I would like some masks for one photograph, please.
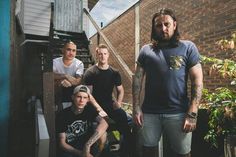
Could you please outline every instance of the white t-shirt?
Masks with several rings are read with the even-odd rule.
[[[53,72],[62,74],[66,74],[74,77],[82,77],[84,70],[84,64],[79,59],[75,58],[73,60],[70,66],[66,66],[64,65],[62,57],[58,57],[58,58],[53,59]]]

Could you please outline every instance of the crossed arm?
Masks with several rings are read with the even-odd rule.
[[[54,71],[54,78],[56,81],[60,81],[60,84],[64,87],[69,87],[79,85],[81,82],[81,77],[75,77],[65,74],[55,73]]]
[[[82,150],[77,149],[70,145],[66,143],[66,135],[63,131],[63,133],[59,133],[59,144],[61,148],[67,152],[72,153],[70,154],[78,155],[84,157],[92,157],[92,155],[90,153],[90,149],[93,144],[104,134],[105,134],[106,130],[108,127],[108,125],[106,121],[102,117],[98,116],[97,116],[96,120],[98,123],[98,125],[94,133],[89,139],[86,143],[84,149]]]

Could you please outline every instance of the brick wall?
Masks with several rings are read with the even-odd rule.
[[[140,46],[150,42],[151,19],[153,14],[163,7],[168,8],[172,8],[176,14],[180,32],[182,39],[188,39],[193,41],[197,46],[201,54],[212,57],[216,57],[221,59],[228,58],[235,58],[232,52],[223,52],[218,50],[215,42],[221,39],[230,37],[231,33],[236,30],[236,0],[167,0],[140,0]],[[134,18],[134,7],[132,7],[115,20],[102,29],[103,32],[129,67],[134,72],[135,63],[134,40]],[[208,65],[204,65],[204,82],[207,87],[214,89],[219,85],[226,85],[230,82],[216,75],[209,76],[208,71]],[[122,74],[124,87],[126,92],[125,97],[125,102],[132,102],[131,93],[131,84]],[[95,35],[90,39],[92,42],[91,47],[91,51],[94,51],[97,41],[97,36]],[[112,57],[110,62],[116,67],[117,63],[112,62]]]
[[[135,40],[134,35],[134,9],[132,8],[124,12],[126,13],[122,15],[103,29],[103,32],[105,35],[109,40],[115,49],[116,51],[122,58],[131,70],[134,71],[135,66],[134,45]],[[114,59],[111,54],[110,57],[109,61],[111,65],[119,70],[121,74],[122,78],[122,82],[124,86],[125,92],[124,102],[131,103],[132,99],[131,91],[131,83],[125,75],[117,63],[114,62]],[[92,41],[90,47],[91,52],[94,53],[97,45],[97,37],[95,34],[90,40]],[[101,37],[100,42],[101,43],[105,43],[103,39]]]

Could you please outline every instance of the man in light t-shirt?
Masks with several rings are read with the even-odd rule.
[[[81,79],[84,71],[84,64],[79,59],[75,58],[76,54],[76,45],[74,42],[70,41],[68,43],[67,41],[63,47],[62,52],[63,56],[53,59],[53,69],[56,86],[57,90],[56,91],[56,101],[58,105],[59,109],[62,102],[71,102],[71,96],[73,92],[73,88],[81,83]]]
[[[79,59],[75,58],[76,54],[76,46],[74,42],[70,41],[66,42],[62,50],[62,51],[63,56],[53,59],[53,69],[55,82],[56,104],[58,108],[57,110],[59,111],[65,108],[70,106],[72,101],[71,96],[73,93],[74,88],[80,84],[81,84],[81,80],[84,70],[84,64]],[[107,116],[107,115],[101,107],[97,104],[93,104],[100,116],[104,117]],[[95,99],[91,97],[90,99]]]

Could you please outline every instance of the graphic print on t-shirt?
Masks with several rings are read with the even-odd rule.
[[[175,70],[179,70],[181,67],[183,63],[183,57],[181,56],[170,56],[170,69]]]
[[[67,130],[65,133],[66,133],[66,138],[68,143],[70,143],[77,139],[79,138],[77,137],[79,137],[86,133],[88,129],[88,123],[87,121],[77,120],[75,121],[70,125],[68,125]]]

